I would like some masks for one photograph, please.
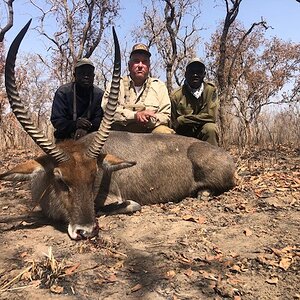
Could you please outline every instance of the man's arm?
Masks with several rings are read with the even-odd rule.
[[[92,124],[91,129],[90,127],[89,132],[97,131],[98,130],[104,114],[102,107],[103,94],[104,94],[102,90],[98,89],[96,90],[94,90],[93,101],[91,116],[90,121]]]
[[[177,119],[178,115],[177,110],[178,97],[176,97],[176,91],[172,92],[170,97],[171,103],[171,127],[175,130],[176,130],[179,124]]]
[[[51,117],[51,122],[56,130],[57,130],[65,135],[69,135],[76,130],[76,122],[72,120],[72,116],[70,114],[69,109],[69,105],[68,101],[67,96],[61,89],[58,89],[55,94],[52,106]]]
[[[152,124],[149,124],[149,127],[156,127],[160,125],[164,125],[169,126],[170,122],[171,114],[171,103],[167,88],[163,82],[159,81],[157,82],[153,82],[154,87],[155,93],[156,91],[156,96],[158,99],[159,106],[156,112],[155,113],[155,122],[153,119]],[[154,97],[150,93],[149,97]]]

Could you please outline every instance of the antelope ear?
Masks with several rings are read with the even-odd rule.
[[[1,180],[14,181],[26,181],[32,179],[36,174],[40,172],[44,172],[44,170],[43,166],[36,161],[34,160],[30,160],[23,163],[22,163],[18,165],[6,173],[0,174],[0,178]]]
[[[103,159],[102,164],[102,168],[107,171],[111,172],[134,166],[137,163],[134,161],[126,161],[117,157],[113,155],[107,154]]]

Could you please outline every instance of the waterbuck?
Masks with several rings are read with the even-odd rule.
[[[30,21],[20,32],[11,45],[7,56],[5,70],[5,81],[7,94],[13,111],[22,126],[35,142],[46,154],[42,156],[19,165],[7,172],[0,175],[0,179],[18,181],[31,180],[32,186],[32,196],[34,200],[38,201],[45,215],[55,220],[61,220],[67,223],[69,236],[73,239],[92,237],[98,233],[95,212],[105,207],[106,199],[118,203],[111,206],[117,213],[121,212],[126,213],[140,210],[141,205],[156,203],[177,202],[189,196],[195,196],[202,191],[208,191],[212,194],[219,194],[232,188],[235,184],[235,166],[231,157],[224,150],[193,138],[170,134],[138,134],[114,131],[109,132],[113,119],[118,99],[120,75],[120,53],[118,41],[114,31],[115,57],[112,84],[108,104],[102,121],[99,130],[76,141],[69,140],[56,145],[45,136],[33,123],[19,96],[16,86],[14,66],[19,46],[29,26]]]

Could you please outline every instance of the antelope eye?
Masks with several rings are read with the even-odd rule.
[[[65,181],[63,179],[59,178],[58,180],[57,178],[57,182],[59,185],[61,190],[65,192],[69,192],[70,188],[69,187]]]
[[[54,168],[53,173],[55,181],[58,183],[62,191],[68,192],[70,190],[68,182],[66,180],[65,181],[61,170],[58,166],[57,168]]]

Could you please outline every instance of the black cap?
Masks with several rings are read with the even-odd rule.
[[[95,68],[93,63],[90,59],[86,58],[81,58],[83,59],[79,59],[76,64],[75,67],[76,68],[86,65],[90,65],[91,66],[94,68]]]
[[[197,57],[196,57],[192,59],[188,62],[188,63],[186,67],[186,69],[189,65],[194,64],[198,64],[202,66],[202,68],[206,69],[205,68],[205,66],[203,62]]]

